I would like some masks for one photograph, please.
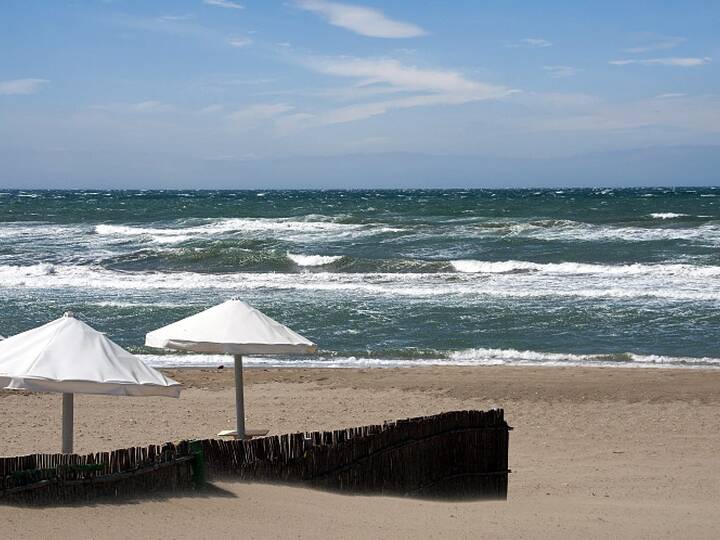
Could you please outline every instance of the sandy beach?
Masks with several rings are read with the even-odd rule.
[[[248,425],[268,428],[274,433],[342,427],[456,409],[503,407],[511,426],[509,499],[505,502],[451,502],[341,495],[285,486],[217,482],[207,492],[69,508],[35,509],[0,507],[8,538],[53,536],[57,538],[193,537],[308,538],[312,537],[387,538],[493,537],[498,538],[716,538],[720,527],[717,505],[720,493],[720,371],[641,369],[500,367],[475,368],[355,369],[250,369],[245,373]],[[76,401],[76,451],[86,452],[190,438],[210,437],[233,424],[233,370],[187,369],[165,371],[186,386],[180,399],[77,396]],[[4,419],[1,455],[56,451],[59,443],[59,395],[1,392],[0,413]]]

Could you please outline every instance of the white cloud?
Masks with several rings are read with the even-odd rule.
[[[311,118],[302,118],[301,124],[313,123],[323,125],[350,122],[384,114],[391,110],[426,106],[449,105],[456,105],[483,100],[501,98],[515,92],[507,87],[483,83],[469,79],[457,71],[428,69],[405,65],[394,59],[365,59],[348,57],[322,58],[308,58],[305,63],[308,67],[318,72],[334,76],[356,79],[355,90],[360,90],[359,95],[366,97],[381,94],[389,94],[401,92],[415,94],[396,98],[360,103],[342,107],[319,113]]]
[[[33,94],[40,90],[42,86],[50,82],[46,79],[28,78],[26,79],[19,79],[3,81],[0,81],[0,95],[26,95]]]
[[[414,24],[389,19],[385,14],[378,10],[364,6],[338,3],[325,0],[297,0],[296,4],[299,8],[321,14],[327,19],[330,24],[347,29],[361,35],[372,37],[391,38],[408,38],[421,36],[426,34],[425,30]]]
[[[543,66],[543,69],[549,73],[551,77],[556,78],[562,78],[574,76],[577,72],[576,68],[570,66],[560,65],[551,65],[547,66]]]
[[[227,41],[231,46],[239,48],[245,47],[252,44],[253,40],[249,38],[243,37],[234,37],[236,38],[231,38]]]
[[[458,71],[426,69],[405,65],[394,59],[366,59],[347,57],[338,57],[334,58],[312,58],[307,61],[307,65],[313,70],[330,75],[359,79],[359,86],[380,85],[388,85],[391,92],[400,89],[408,91],[419,91],[443,93],[486,95],[490,97],[507,94],[508,89],[500,86],[491,85],[467,79]]]
[[[553,44],[545,39],[536,37],[534,38],[522,38],[519,42],[508,45],[510,47],[517,48],[521,47],[530,48],[544,48],[549,47]]]
[[[609,64],[618,66],[631,65],[635,64],[649,66],[665,66],[688,67],[692,67],[704,65],[711,62],[711,57],[669,57],[667,58],[639,59],[622,59],[609,61]]]
[[[659,50],[667,50],[675,47],[686,41],[686,38],[674,36],[670,37],[654,36],[650,35],[649,37],[654,38],[638,46],[625,49],[625,52],[633,54],[644,53]]]
[[[244,6],[235,2],[228,0],[204,0],[204,3],[208,5],[215,6],[223,8],[232,9],[244,9]]]
[[[685,97],[688,95],[684,93],[663,93],[663,94],[656,95],[654,99],[672,99]]]
[[[324,125],[344,123],[365,119],[384,114],[391,110],[398,109],[406,109],[421,106],[458,105],[488,98],[481,98],[468,94],[431,94],[416,96],[404,97],[395,99],[352,105],[331,110],[319,116],[319,123]]]

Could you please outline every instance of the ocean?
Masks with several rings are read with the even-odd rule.
[[[215,356],[166,354],[143,347],[144,333],[236,295],[319,344],[318,356],[251,358],[248,366],[381,367],[428,365],[596,365],[626,367],[720,367],[720,188],[640,189],[279,191],[0,191],[0,335],[11,335],[49,321],[69,310],[154,366],[215,366],[231,361]]]

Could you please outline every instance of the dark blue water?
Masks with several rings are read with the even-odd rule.
[[[720,189],[394,191],[157,191],[97,192],[82,191],[2,192],[0,205],[0,334],[13,334],[48,321],[70,309],[132,351],[151,354],[141,346],[148,331],[236,295],[320,344],[320,356],[309,359],[271,359],[272,363],[294,362],[327,365],[399,365],[423,363],[581,363],[586,364],[707,366],[720,365]],[[153,363],[215,363],[217,358],[151,357]]]

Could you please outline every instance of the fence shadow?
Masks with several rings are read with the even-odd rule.
[[[139,505],[151,501],[167,501],[177,499],[204,499],[221,498],[234,499],[238,496],[231,491],[218,486],[212,482],[207,482],[200,488],[188,488],[180,490],[160,490],[152,492],[137,491],[129,494],[93,494],[92,498],[88,497],[72,497],[62,496],[52,500],[46,497],[42,498],[36,497],[31,500],[27,498],[0,497],[0,506],[20,508],[27,508],[41,506],[45,508],[91,508],[101,506],[126,505]]]

